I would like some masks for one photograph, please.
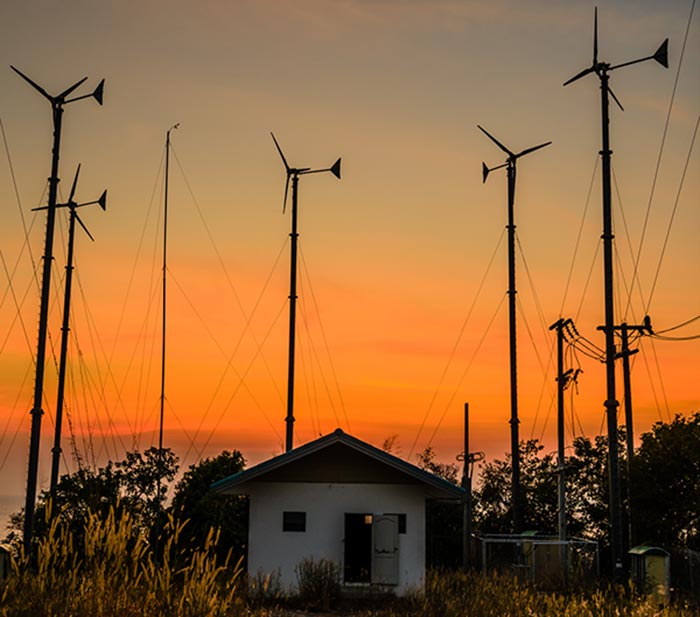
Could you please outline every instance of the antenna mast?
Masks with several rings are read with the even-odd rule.
[[[290,263],[290,289],[289,298],[290,302],[289,323],[288,368],[286,431],[285,451],[293,450],[293,427],[295,419],[293,414],[294,400],[295,352],[295,335],[297,288],[297,247],[298,239],[297,222],[298,188],[299,176],[314,173],[331,172],[336,178],[340,179],[341,158],[337,159],[331,167],[322,169],[300,168],[293,168],[289,166],[280,146],[272,132],[272,138],[285,167],[287,173],[283,206],[283,213],[285,212],[290,178],[292,183],[292,226],[290,236],[291,240]]]
[[[516,179],[516,160],[521,157],[551,144],[551,141],[526,149],[516,154],[511,151],[479,125],[481,131],[503,151],[508,155],[506,162],[490,169],[482,162],[482,174],[484,184],[489,173],[494,170],[507,167],[508,189],[508,273],[510,365],[510,391],[511,413],[510,423],[511,429],[511,452],[512,472],[511,485],[513,520],[513,531],[517,534],[523,532],[522,499],[520,485],[519,419],[518,414],[517,373],[516,303],[515,244],[514,202]]]
[[[107,191],[105,190],[98,200],[78,204],[74,201],[74,197],[81,166],[78,165],[69,197],[67,203],[55,206],[69,208],[69,223],[68,246],[64,292],[63,318],[59,366],[54,444],[52,451],[52,463],[50,481],[50,493],[54,494],[58,482],[60,458],[62,452],[61,443],[62,421],[64,403],[65,383],[67,364],[67,353],[70,322],[73,264],[75,228],[76,221],[81,225],[90,239],[94,241],[94,239],[78,215],[76,208],[98,203],[105,211]],[[46,209],[46,207],[42,207],[35,210]]]
[[[605,334],[606,392],[605,409],[607,417],[609,467],[610,513],[610,526],[613,567],[613,575],[616,580],[622,580],[624,576],[622,518],[617,420],[617,408],[619,404],[616,399],[615,360],[616,355],[613,286],[613,242],[611,192],[611,155],[609,132],[609,97],[613,98],[622,111],[622,105],[609,86],[609,73],[615,69],[652,59],[666,68],[668,67],[668,38],[664,41],[653,55],[615,65],[598,60],[597,6],[594,15],[594,32],[593,61],[590,67],[581,71],[563,84],[565,86],[591,73],[595,73],[600,82],[601,96],[602,145],[600,153],[602,158],[602,182],[604,273],[605,323],[601,328]]]
[[[23,541],[26,555],[30,552],[33,529],[38,470],[38,464],[42,417],[44,412],[42,408],[50,285],[57,197],[60,145],[63,109],[65,105],[92,96],[101,106],[103,101],[104,78],[91,94],[68,98],[88,77],[83,78],[56,96],[50,95],[40,86],[12,65],[13,70],[50,102],[52,110],[53,128],[53,137],[51,174],[48,180],[49,188],[45,242],[43,262],[38,339],[37,344],[36,367],[31,428],[29,459],[23,531]]]
[[[166,317],[167,295],[167,239],[168,217],[169,173],[170,135],[171,131],[180,127],[178,122],[166,131],[165,169],[164,178],[164,205],[163,228],[163,255],[162,278],[162,323],[161,352],[161,377],[158,446],[158,473],[156,479],[156,510],[155,533],[155,545],[157,549],[159,543],[161,508],[161,479],[163,471],[163,440],[166,370]],[[160,557],[156,554],[157,562]]]

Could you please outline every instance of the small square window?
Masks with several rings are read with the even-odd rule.
[[[306,512],[290,511],[285,511],[283,514],[283,532],[306,532]]]
[[[406,534],[407,515],[404,513],[395,514],[397,513],[386,513],[387,515],[398,516],[398,534]]]

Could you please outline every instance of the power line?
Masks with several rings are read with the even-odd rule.
[[[453,360],[467,325],[470,319],[497,254],[506,232],[505,227],[501,232],[495,247],[471,304],[464,319],[449,356],[432,396],[410,449],[407,459],[410,459],[426,423],[444,380]]]
[[[692,0],[688,21],[680,55],[671,95],[658,156],[654,173],[653,179],[641,234],[640,241],[634,265],[632,280],[632,288],[636,280],[638,283],[638,271],[640,259],[653,200],[659,171],[662,158],[676,92],[680,74],[683,63],[687,41],[695,5],[695,0]],[[626,308],[623,313],[626,314],[631,300],[631,294]]]
[[[700,124],[700,114],[697,120],[686,159],[678,189],[669,221],[657,268],[655,274],[646,307],[646,312],[648,313],[659,276],[663,260],[670,235],[671,230],[677,210],[681,193],[695,142]]]

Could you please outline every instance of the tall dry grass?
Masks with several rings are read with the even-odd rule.
[[[366,611],[363,617],[519,617],[523,616],[580,617],[689,617],[698,615],[698,610],[688,605],[678,605],[661,609],[646,597],[629,591],[622,587],[602,587],[598,589],[567,594],[536,591],[512,578],[493,573],[433,572],[428,574],[423,592],[391,607]]]
[[[183,524],[170,519],[164,527],[162,559],[156,564],[147,541],[127,511],[116,515],[112,508],[105,518],[89,513],[81,545],[77,546],[67,524],[59,514],[48,521],[48,533],[38,541],[35,558],[30,561],[21,555],[13,559],[9,576],[0,583],[0,616],[5,617],[126,617],[135,616],[220,617],[246,614],[239,587],[241,570],[240,561],[232,563],[230,559],[218,565],[215,553],[217,534],[211,532],[203,547],[181,547],[179,542]]]

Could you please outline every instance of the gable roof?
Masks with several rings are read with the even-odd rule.
[[[426,487],[430,496],[455,499],[464,495],[464,489],[399,458],[350,435],[337,428],[334,432],[212,484],[211,488],[217,492],[225,494],[240,492],[243,484],[253,481],[301,482],[306,481],[346,483],[355,482],[399,484],[420,484]],[[345,473],[333,468],[329,463],[343,461]]]

